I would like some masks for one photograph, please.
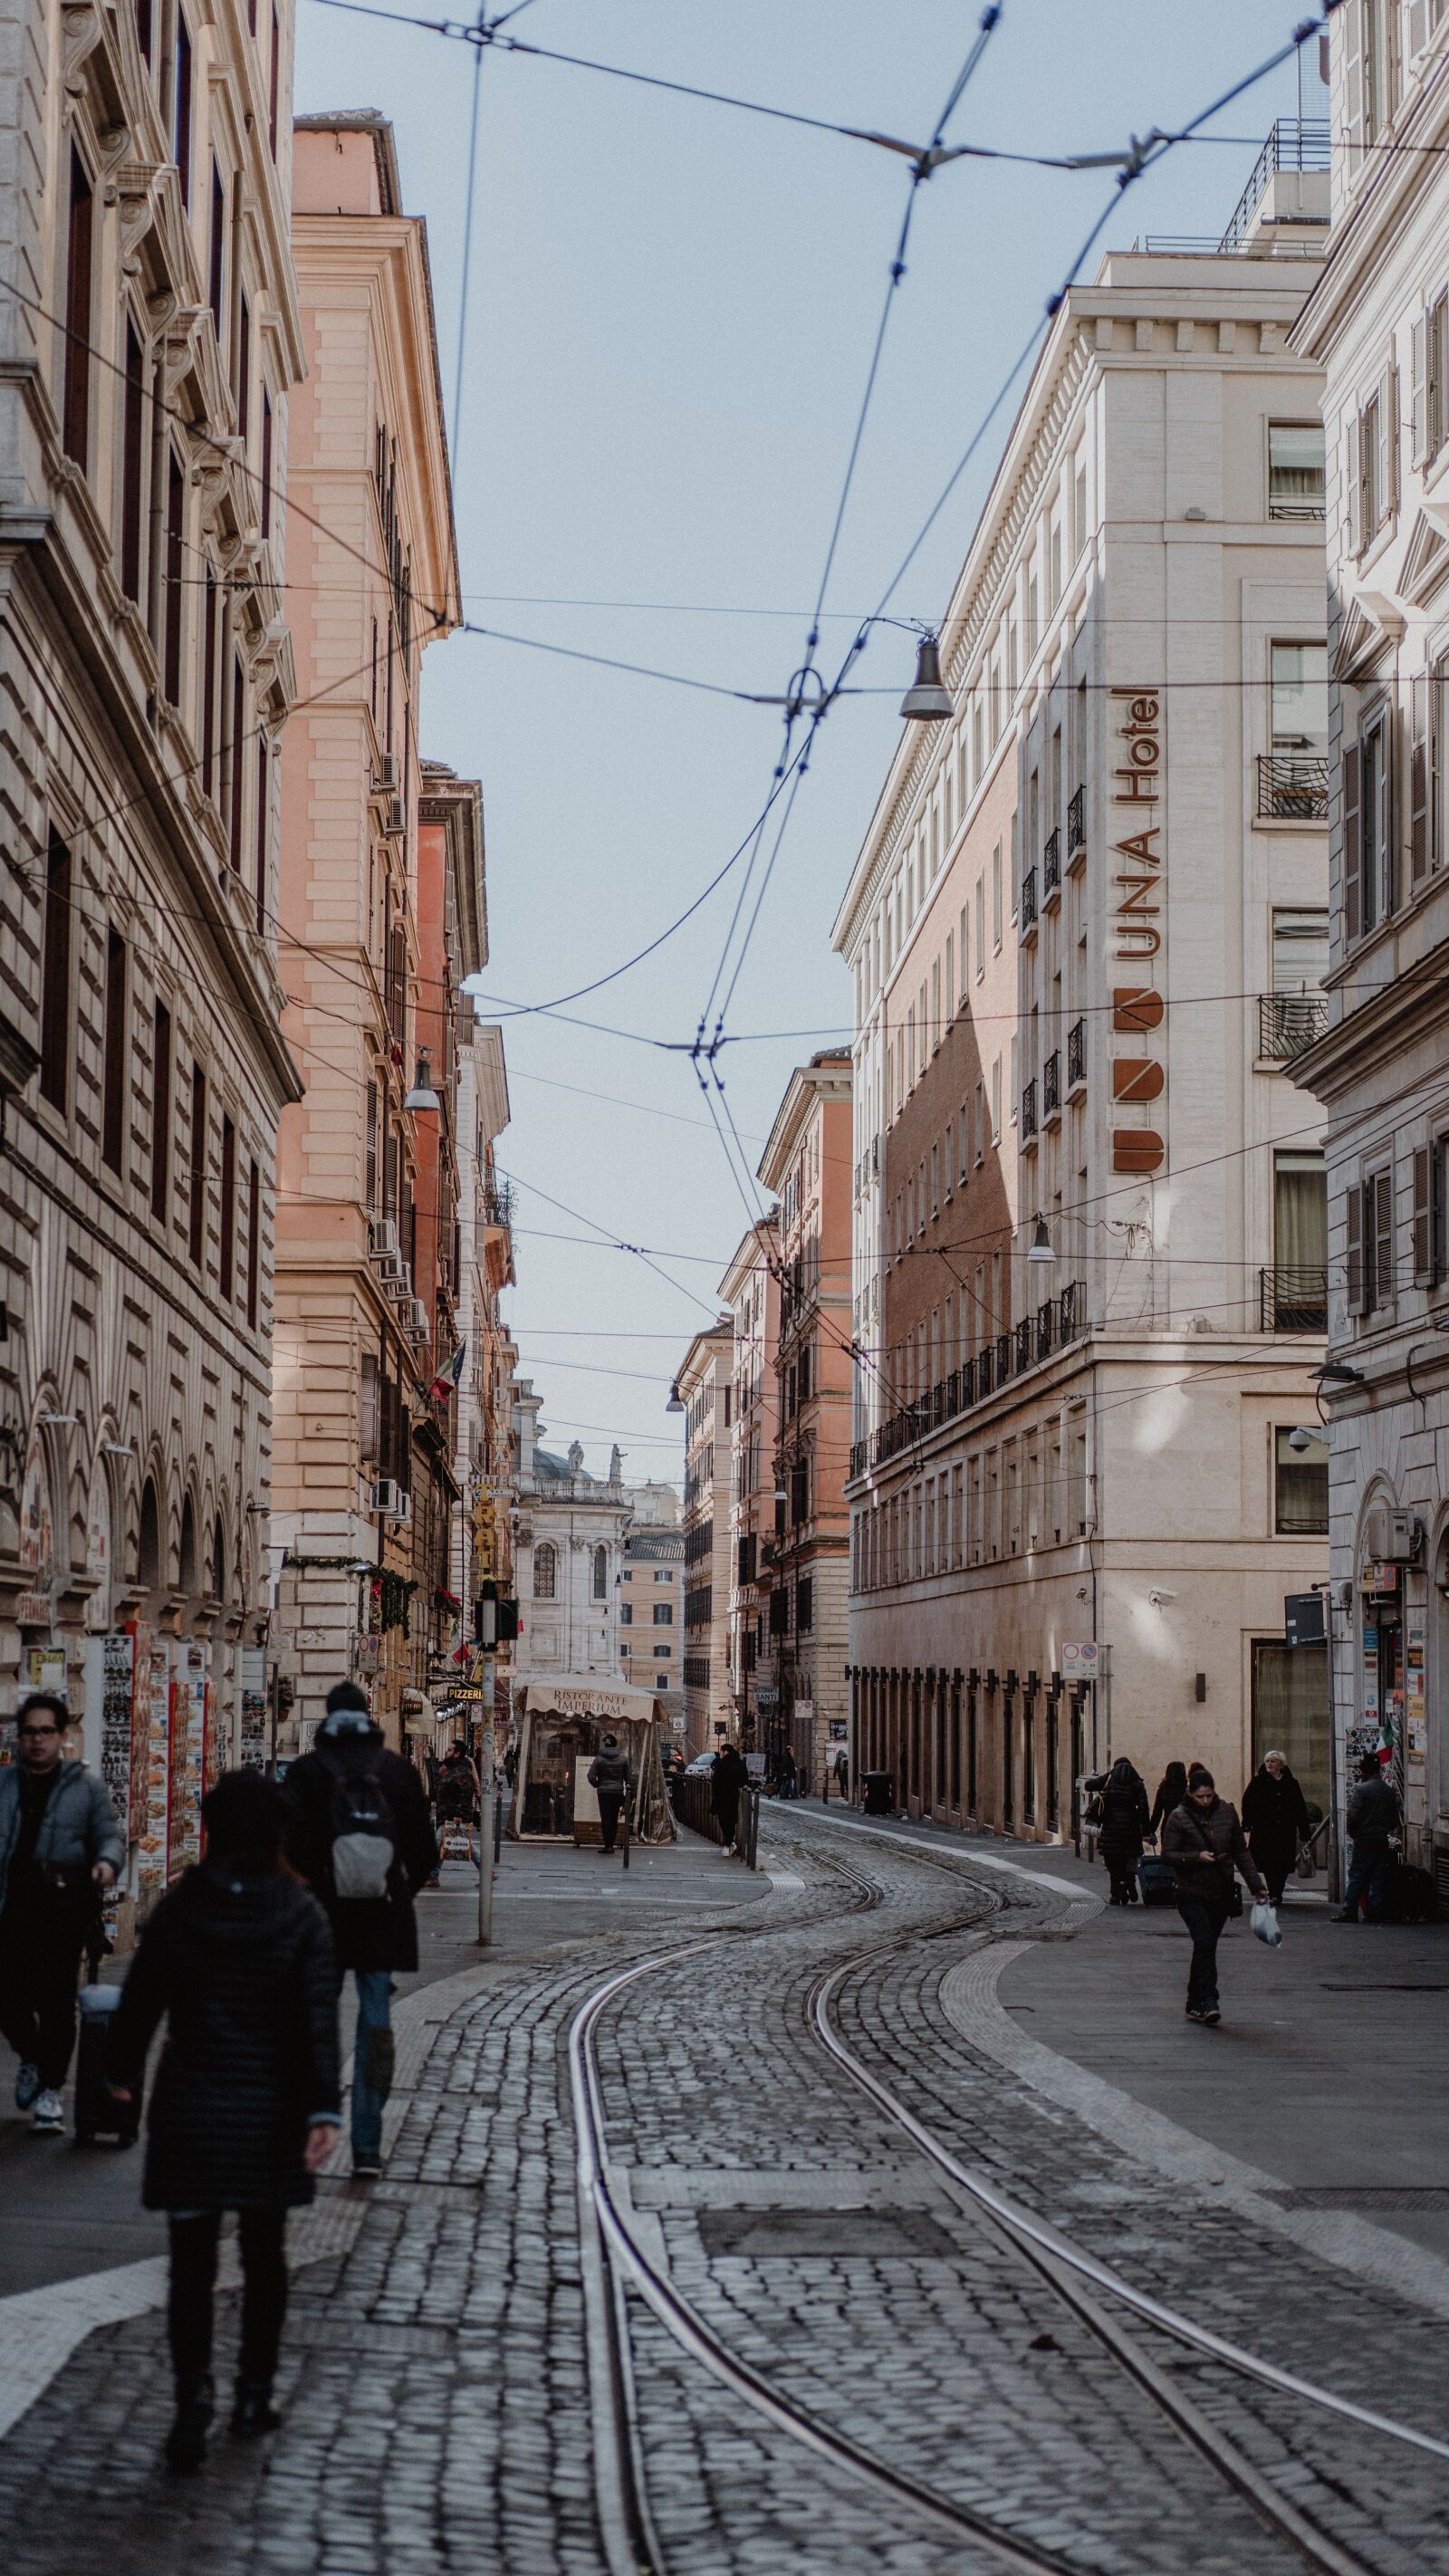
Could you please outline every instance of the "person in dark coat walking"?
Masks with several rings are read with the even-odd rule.
[[[1102,1815],[1098,1835],[1099,1850],[1109,1873],[1110,1904],[1124,1906],[1137,1902],[1136,1868],[1149,1827],[1149,1811],[1145,1785],[1129,1759],[1123,1756],[1114,1763],[1102,1791]]]
[[[103,1782],[64,1754],[65,1704],[54,1695],[35,1693],[26,1698],[17,1721],[17,1762],[0,1767],[0,2029],[20,2060],[14,2091],[17,2110],[32,2110],[35,2129],[59,2133],[65,2123],[62,2095],[74,2042],[79,1959],[96,1923],[101,1892],[115,1881],[126,1857],[126,1842]]]
[[[355,2176],[374,2178],[381,2170],[382,2120],[394,2068],[390,2008],[394,1973],[416,1971],[419,1958],[414,1898],[438,1868],[438,1849],[424,1787],[413,1765],[387,1748],[359,1685],[343,1681],[330,1692],[313,1751],[290,1765],[285,1779],[287,1857],[325,1907],[331,1923],[339,1988],[349,1970],[354,1973],[358,1999],[351,2101],[352,2170]]]
[[[748,1779],[748,1767],[737,1747],[727,1742],[715,1755],[711,1773],[711,1809],[720,1826],[724,1849],[728,1854],[735,1842],[740,1794]]]
[[[1167,1764],[1152,1805],[1148,1828],[1148,1839],[1156,1842],[1168,1817],[1186,1799],[1188,1779],[1187,1766],[1178,1760]]]
[[[1193,1940],[1186,2006],[1188,2019],[1215,2026],[1221,2019],[1216,1968],[1217,1944],[1232,1907],[1235,1869],[1243,1875],[1256,1897],[1266,1897],[1265,1883],[1250,1852],[1235,1808],[1217,1795],[1213,1775],[1203,1766],[1195,1764],[1189,1774],[1188,1797],[1166,1820],[1162,1853],[1174,1863],[1178,1910]]]
[[[1357,1783],[1349,1798],[1345,1823],[1352,1843],[1352,1861],[1342,1909],[1336,1919],[1341,1922],[1359,1922],[1362,1904],[1370,1921],[1383,1919],[1386,1909],[1389,1859],[1400,1821],[1398,1799],[1376,1756],[1368,1754],[1360,1760]]]
[[[1286,1880],[1296,1860],[1299,1847],[1311,1834],[1311,1824],[1303,1792],[1281,1752],[1269,1751],[1245,1791],[1242,1806],[1242,1819],[1251,1852],[1267,1882],[1270,1901],[1276,1906],[1282,1902]]]
[[[285,1810],[281,1790],[256,1771],[225,1774],[202,1800],[207,1852],[159,1902],[144,1929],[108,2037],[108,2072],[119,2100],[140,2094],[149,2044],[164,2015],[169,2025],[150,2101],[143,2203],[170,2216],[171,2273],[168,2324],[177,2400],[166,2456],[177,2470],[200,2467],[212,2412],[212,2308],[221,2219],[237,2211],[244,2280],[240,2363],[232,2431],[253,2438],[277,2427],[271,2394],[286,2303],[285,2222],[287,2210],[313,2198],[313,2178],[334,2148],[340,2117],[336,1991],[330,1931],[322,1908],[281,1865]]]
[[[602,1830],[602,1851],[611,1855],[615,1848],[620,1815],[630,1792],[631,1773],[627,1755],[620,1749],[613,1732],[604,1735],[587,1774],[589,1784],[596,1791]]]

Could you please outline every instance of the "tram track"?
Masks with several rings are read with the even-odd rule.
[[[1034,2576],[1082,2576],[1082,2563],[1044,2546],[880,2455],[806,2406],[774,2377],[728,2344],[640,2240],[628,2201],[614,2186],[596,2044],[599,2022],[620,1997],[692,1957],[812,1928],[798,1914],[779,1924],[725,1929],[697,1943],[638,1960],[600,1982],[573,2017],[568,2044],[593,2385],[604,2423],[595,2467],[610,2576],[670,2576],[651,2507],[629,2324],[628,2297],[637,2297],[687,2357],[802,2451],[836,2466],[898,2513],[903,2504],[925,2530],[987,2550],[996,2564]],[[1007,1904],[1004,1892],[969,1881],[952,1856],[917,1852],[911,1858],[971,1887],[972,1907],[941,1922],[890,1929],[811,1979],[806,2028],[835,2070],[899,2131],[1035,2277],[1044,2282],[1174,2430],[1300,2559],[1326,2576],[1375,2576],[1368,2564],[1315,2523],[1143,2351],[1114,2311],[1117,2307],[1208,2361],[1381,2438],[1393,2438],[1449,2462],[1449,2445],[1279,2368],[1134,2288],[1081,2247],[1024,2212],[966,2163],[846,2044],[831,2009],[845,1981],[903,1949],[989,1928]],[[850,1913],[879,1911],[889,1891],[854,1862],[812,1846],[811,1857],[854,1890]]]

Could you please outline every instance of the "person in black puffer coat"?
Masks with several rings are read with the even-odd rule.
[[[171,2250],[169,2328],[177,2413],[167,2443],[167,2459],[178,2470],[201,2465],[212,2408],[212,2299],[222,2215],[237,2211],[244,2282],[240,2370],[232,2430],[251,2437],[276,2428],[271,2391],[286,2303],[285,2222],[287,2208],[311,2201],[314,2176],[333,2149],[340,2118],[340,2073],[332,1942],[324,1910],[280,1865],[285,1813],[280,1791],[256,1771],[226,1774],[202,1800],[207,1854],[163,1897],[146,1925],[108,2036],[111,2087],[123,2101],[141,2091],[149,2043],[164,2015],[169,2025],[151,2097],[143,2202],[169,2213]]]
[[[1136,1869],[1149,1828],[1149,1806],[1144,1782],[1127,1757],[1120,1757],[1114,1764],[1102,1791],[1102,1819],[1098,1834],[1099,1849],[1109,1873],[1111,1905],[1126,1905],[1137,1902]]]
[[[1311,1824],[1303,1792],[1281,1752],[1269,1751],[1243,1794],[1241,1817],[1251,1852],[1268,1885],[1269,1899],[1274,1906],[1281,1904],[1289,1871],[1294,1865],[1299,1847],[1310,1836]]]

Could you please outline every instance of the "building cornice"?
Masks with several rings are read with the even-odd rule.
[[[1328,1104],[1367,1073],[1382,1071],[1411,1041],[1418,1049],[1437,1032],[1449,1037],[1449,940],[1448,936],[1385,984],[1369,999],[1347,1011],[1286,1067],[1295,1085]]]

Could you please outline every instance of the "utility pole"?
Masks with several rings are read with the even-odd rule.
[[[494,1658],[497,1629],[496,1586],[488,1586],[480,1603],[482,1634],[482,1696],[479,1735],[480,1807],[479,1845],[478,1938],[480,1946],[491,1946],[492,1936],[494,1849],[494,1815],[496,1795],[494,1711]]]

